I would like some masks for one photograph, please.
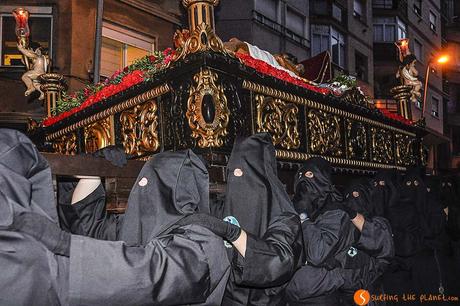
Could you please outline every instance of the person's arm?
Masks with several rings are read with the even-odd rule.
[[[73,192],[72,197],[71,203],[72,205],[82,200],[88,196],[96,190],[99,185],[101,185],[101,179],[100,177],[88,176],[76,176],[76,178],[79,178],[79,181]]]
[[[304,248],[306,255],[308,264],[319,267],[325,265],[334,254],[340,241],[343,239],[343,235],[349,232],[352,225],[348,215],[341,210],[334,210],[332,211],[328,211],[320,216],[315,221],[307,220],[302,223],[302,227],[304,242]]]
[[[303,245],[300,219],[296,214],[290,213],[284,213],[273,219],[263,237],[258,237],[246,232],[246,245],[244,255],[245,257],[239,256],[243,250],[238,250],[238,254],[233,258],[233,263],[236,268],[233,272],[237,284],[248,286],[261,287],[272,287],[281,285],[289,281],[294,273],[304,262],[304,258],[302,250]]]
[[[111,214],[106,211],[106,194],[100,178],[96,177],[82,177],[73,191],[70,203],[59,203],[61,223],[64,223],[72,233],[99,239],[108,240],[117,240],[118,232],[124,215]]]
[[[193,214],[179,221],[176,225],[181,226],[190,224],[194,224],[202,226],[210,230],[217,235],[225,239],[233,244],[237,252],[234,252],[233,263],[235,267],[233,273],[236,283],[243,285],[259,287],[272,287],[280,285],[288,281],[295,271],[304,261],[302,249],[303,244],[302,237],[300,220],[296,213],[283,213],[272,221],[265,233],[263,237],[257,237],[235,225],[206,214]]]
[[[365,220],[364,216],[358,213],[357,213],[356,217],[351,220],[352,222],[359,231],[362,232],[365,221]]]
[[[12,225],[8,229],[30,236],[35,239],[56,255],[70,257],[69,280],[69,299],[71,305],[170,305],[203,303],[221,281],[227,282],[229,264],[221,238],[210,234],[208,230],[193,225],[170,232],[167,236],[151,240],[146,246],[129,246],[121,241],[105,241],[77,235],[73,235],[60,229],[58,225],[42,215],[28,212],[15,214]]]

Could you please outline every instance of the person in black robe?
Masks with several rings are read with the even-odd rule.
[[[234,145],[228,164],[228,174],[226,196],[221,215],[216,216],[238,224],[247,235],[246,250],[244,256],[235,248],[228,248],[228,254],[233,266],[232,272],[224,298],[223,305],[283,305],[283,289],[294,273],[304,260],[302,250],[303,242],[301,232],[300,220],[294,209],[287,193],[277,174],[277,164],[275,156],[275,150],[269,134],[264,133],[237,140]]]
[[[460,288],[458,284],[460,281],[460,195],[460,185],[457,177],[449,175],[446,175],[441,178],[441,183],[440,187],[441,191],[441,199],[442,205],[447,216],[447,231],[449,248],[448,251],[449,272],[447,273],[448,279],[448,292],[453,295],[460,296]]]
[[[53,188],[50,170],[46,161],[39,153],[31,141],[21,133],[14,130],[0,129],[0,268],[0,305],[10,306],[49,305],[67,305],[68,258],[54,254],[33,237],[11,230],[14,214],[25,212],[32,212],[45,218],[57,227],[58,221],[53,192]]]
[[[384,293],[382,280],[382,276],[389,266],[394,256],[394,245],[392,235],[391,227],[387,219],[382,216],[384,212],[384,201],[376,201],[378,194],[385,195],[383,188],[385,184],[381,175],[377,175],[374,179],[370,180],[365,178],[358,179],[348,186],[345,192],[346,197],[345,204],[358,213],[364,216],[365,221],[362,228],[359,239],[354,245],[357,250],[361,251],[362,259],[356,266],[356,269],[346,271],[345,283],[341,290],[345,293],[342,295],[343,305],[353,304],[353,294],[358,289],[365,289],[369,291],[371,295],[377,296]],[[380,305],[385,303],[372,301],[369,305]]]
[[[16,200],[11,197],[26,194],[19,189],[12,190],[10,197],[5,197],[4,186],[26,186],[17,178],[5,179],[11,174],[4,169],[0,174],[6,183],[2,183],[1,210],[9,212],[9,217],[2,219],[2,233],[6,230],[5,250],[21,250],[22,239],[27,238],[36,244],[29,243],[28,256],[22,261],[11,255],[5,257],[12,267],[0,276],[1,281],[7,283],[1,290],[6,288],[12,291],[1,295],[7,305],[65,305],[67,300],[70,305],[172,305],[193,304],[220,305],[229,273],[229,263],[226,257],[222,239],[199,225],[178,225],[178,221],[191,214],[209,211],[207,171],[198,157],[188,150],[179,152],[158,154],[144,166],[130,195],[130,206],[138,205],[130,217],[133,222],[147,215],[153,224],[147,222],[127,230],[133,234],[124,241],[104,241],[68,233],[61,230],[53,219],[43,214],[45,206],[56,218],[56,211],[51,184],[44,186],[39,182],[51,182],[49,167],[43,159],[41,165],[44,169],[41,174],[37,184],[31,186],[32,192],[42,196],[36,199],[39,205],[31,205],[27,197]],[[9,165],[26,165],[26,175],[36,172],[29,167],[32,159],[40,155],[33,145],[23,146],[6,138],[3,148],[7,143],[20,150],[7,150],[7,159]],[[40,257],[32,263],[28,257],[46,252],[46,262],[51,258],[64,258],[48,264],[50,271],[57,275],[65,274],[60,278],[46,270]],[[24,282],[10,280],[23,277],[18,272],[25,270],[36,272]],[[10,292],[27,292],[18,294],[21,299],[16,299]],[[23,136],[25,142],[32,143]],[[55,289],[49,284],[56,284],[56,289]],[[51,302],[44,300],[54,298]]]
[[[388,233],[389,229],[385,222],[367,222],[362,215],[357,213],[358,207],[350,203],[344,204],[342,196],[332,183],[331,178],[332,169],[329,163],[321,158],[312,158],[307,161],[297,174],[295,185],[294,205],[303,220],[302,227],[307,263],[294,276],[286,290],[290,305],[339,305],[341,294],[338,289],[349,290],[358,289],[373,282],[380,272],[376,260],[366,253],[379,254],[384,258],[391,256],[392,244],[388,239],[389,235],[379,235],[383,232]]]
[[[222,305],[279,305],[282,301],[282,289],[302,261],[302,237],[300,233],[300,221],[291,204],[289,198],[277,176],[274,148],[269,134],[259,134],[236,142],[228,164],[229,172],[226,198],[219,209],[214,208],[216,218],[208,215],[208,211],[202,211],[198,214],[189,216],[178,222],[182,225],[198,224],[229,240],[230,244],[226,243],[229,258],[233,267]],[[71,206],[76,208],[77,212],[74,216],[74,222],[69,222],[73,228],[85,228],[84,233],[101,237],[111,237],[120,227],[120,218],[105,214],[104,206],[105,200],[102,187],[100,185],[94,193],[82,201]],[[124,239],[129,239],[129,236],[137,236],[138,226],[134,226],[134,230],[125,231]],[[129,217],[129,206],[121,224],[123,229]],[[145,211],[138,214],[145,215]]]
[[[228,174],[226,195],[224,202],[216,202],[220,207],[213,209],[215,216],[203,215],[198,218],[193,216],[184,222],[200,224],[221,235],[232,244],[226,244],[229,258],[232,263],[232,272],[227,287],[222,305],[285,305],[283,288],[303,261],[302,242],[300,220],[294,210],[284,187],[277,177],[277,166],[274,149],[271,138],[267,133],[253,135],[245,139],[239,138],[235,143],[228,164]]]
[[[388,218],[388,209],[396,204],[399,196],[397,186],[397,173],[396,169],[380,169],[372,179],[370,183],[374,186],[371,196],[370,207],[370,211],[372,215],[377,216]]]

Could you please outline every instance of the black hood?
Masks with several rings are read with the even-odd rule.
[[[200,159],[190,150],[172,152],[165,152],[154,155],[143,167],[129,196],[127,208],[121,229],[119,238],[131,245],[144,245],[157,236],[165,233],[179,220],[187,215],[195,213],[209,213],[209,183],[207,170]]]
[[[228,164],[228,175],[226,195],[223,211],[223,215],[231,221],[238,222],[242,228],[254,235],[262,237],[271,221],[284,212],[290,212],[295,213],[288,195],[283,185],[277,175],[277,165],[275,155],[275,150],[269,134],[263,133],[254,135],[244,139],[237,139],[234,145]]]
[[[417,205],[419,210],[423,212],[424,204],[424,196],[426,192],[426,186],[422,177],[423,176],[422,169],[417,167],[408,168],[406,173],[400,185],[400,201],[406,202],[410,202]]]
[[[397,173],[396,169],[382,169],[377,172],[372,181],[372,204],[373,215],[380,216],[387,216],[389,208],[397,205],[398,198],[397,177]]]
[[[362,178],[353,181],[345,190],[345,200],[349,206],[357,212],[367,217],[371,217],[375,215],[374,209],[372,201],[372,191],[373,187],[368,179]]]
[[[51,172],[48,163],[28,137],[18,131],[7,129],[0,129],[0,184],[3,195],[10,203],[14,203],[13,207],[15,211],[25,210],[34,212],[47,217],[54,222],[58,222]],[[2,219],[10,219],[3,216]]]
[[[331,180],[332,168],[329,162],[320,157],[314,157],[306,161],[296,175],[294,185],[295,194],[293,199],[295,210],[300,214],[306,213],[309,218],[313,220],[325,210],[339,208],[334,204],[343,200],[341,193],[336,189]]]
[[[456,180],[451,176],[445,176],[440,179],[441,200],[443,203],[444,207],[450,207],[455,206],[460,208],[460,198],[458,193],[457,192],[458,188]]]

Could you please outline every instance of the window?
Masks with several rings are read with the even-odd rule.
[[[134,60],[149,54],[155,49],[155,40],[153,39],[111,24],[104,23],[102,33],[101,62],[101,76],[110,77],[113,73],[122,68],[133,63]]]
[[[34,49],[41,47],[43,53],[47,54],[52,58],[52,30],[53,28],[52,7],[24,7],[32,14],[29,18],[29,25],[30,31],[29,44],[30,48]],[[5,5],[0,10],[0,31],[1,35],[0,48],[0,66],[25,66],[22,62],[22,55],[17,48],[17,38],[15,32],[15,20],[11,13],[11,11],[16,7],[10,7]]]
[[[306,36],[306,17],[303,15],[298,13],[292,9],[288,7],[286,13],[287,13],[286,18],[286,26],[288,29],[301,36],[304,37]]]
[[[430,29],[435,32],[436,32],[436,27],[437,21],[436,23],[437,18],[435,14],[431,11],[430,10],[429,19]]]
[[[416,57],[418,61],[422,62],[423,58],[422,45],[418,40],[414,39],[414,45],[413,43],[414,49],[414,54]]]
[[[397,17],[375,17],[374,20],[374,42],[394,42],[398,40],[406,37],[407,32],[407,28],[404,22]]]
[[[331,48],[332,62],[343,68],[345,65],[345,50],[344,35],[332,28],[331,29]]]
[[[368,81],[368,58],[359,52],[355,50],[355,69],[356,77],[366,82]]]
[[[435,117],[439,117],[439,99],[433,96],[432,95],[431,111],[431,115]]]
[[[338,31],[334,28],[329,26],[323,25],[312,25],[312,48],[312,57],[324,51],[329,50],[332,56],[332,62],[343,68],[345,65],[345,40],[343,34]]]
[[[268,18],[274,21],[278,22],[278,11],[279,1],[277,0],[259,0],[257,1],[256,2],[256,10]]]
[[[311,29],[312,33],[312,45],[311,43],[312,56],[314,56],[322,52],[330,49],[329,34],[329,26],[321,25],[312,25]]]
[[[413,9],[415,13],[416,14],[421,17],[422,15],[422,0],[414,0]]]
[[[342,10],[339,6],[334,3],[332,5],[332,14],[333,18],[340,22],[342,22]]]
[[[366,13],[365,6],[363,0],[354,0],[354,4],[353,9],[354,9],[353,16],[363,21],[365,20]]]
[[[393,9],[394,7],[394,5],[393,0],[373,0],[372,3],[373,8],[382,9]]]

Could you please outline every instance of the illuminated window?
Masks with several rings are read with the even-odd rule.
[[[109,77],[118,70],[133,63],[134,60],[150,54],[155,50],[155,39],[153,38],[142,35],[111,24],[104,23],[102,33],[101,64],[101,68],[100,73],[102,76]]]

